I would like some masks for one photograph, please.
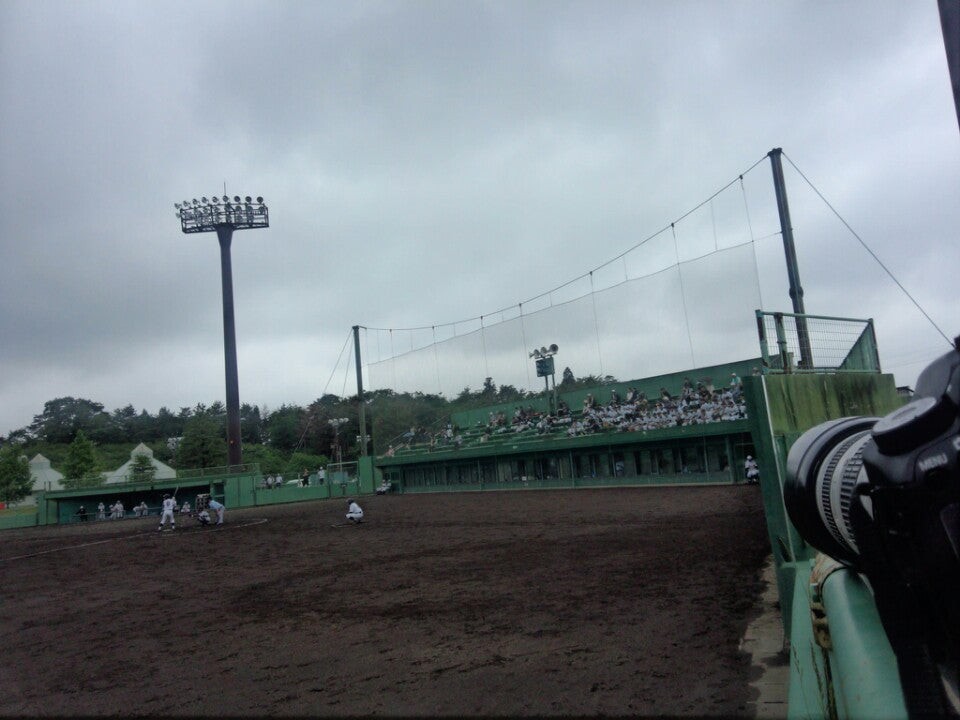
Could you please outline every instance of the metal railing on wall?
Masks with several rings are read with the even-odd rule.
[[[764,373],[815,373],[860,372],[877,373],[881,372],[873,320],[797,314],[756,310],[756,319]]]

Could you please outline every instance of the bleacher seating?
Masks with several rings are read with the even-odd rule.
[[[591,395],[582,408],[553,416],[518,406],[509,420],[502,411],[495,415],[491,411],[489,423],[461,429],[449,423],[433,432],[420,428],[413,428],[394,440],[386,454],[390,456],[409,456],[441,451],[448,452],[467,448],[496,447],[507,444],[529,444],[602,433],[635,432],[746,419],[746,410],[740,386],[736,382],[721,390],[699,383],[695,389],[691,383],[685,382],[676,396],[663,389],[655,401],[631,390],[623,401],[615,397],[606,405],[593,404]]]

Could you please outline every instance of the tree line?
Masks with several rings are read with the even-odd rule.
[[[101,471],[114,469],[129,458],[129,445],[142,442],[152,449],[157,459],[178,469],[226,466],[226,406],[220,401],[172,410],[162,406],[155,415],[130,405],[108,412],[101,402],[67,396],[48,401],[29,425],[10,432],[6,438],[0,437],[0,500],[13,501],[22,489],[25,457],[42,451],[64,474],[67,487],[81,487],[99,484]],[[259,463],[263,473],[298,473],[305,467],[312,472],[340,454],[344,461],[354,460],[360,453],[361,434],[371,437],[368,449],[378,455],[412,426],[435,431],[445,424],[452,413],[507,402],[519,402],[543,395],[544,391],[528,392],[507,384],[498,386],[489,376],[477,391],[467,387],[451,399],[439,394],[382,389],[365,393],[366,429],[361,433],[357,396],[341,397],[328,393],[307,405],[285,404],[273,410],[244,402],[239,410],[244,462]],[[557,388],[564,391],[615,381],[612,377],[585,376],[578,380],[567,367]],[[149,462],[136,459],[134,472],[148,472]]]

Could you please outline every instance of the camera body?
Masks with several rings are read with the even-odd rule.
[[[791,448],[788,458],[784,502],[791,520],[806,542],[861,573],[869,581],[883,625],[897,658],[907,707],[911,714],[960,716],[960,512],[960,336],[953,350],[931,363],[919,376],[914,397],[908,404],[882,418],[853,417],[830,421],[806,431]]]

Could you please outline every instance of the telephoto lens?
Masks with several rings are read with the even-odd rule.
[[[804,433],[792,446],[787,459],[787,476],[784,488],[784,501],[789,517],[804,539],[819,550],[847,564],[856,564],[860,552],[851,526],[850,513],[855,488],[858,484],[868,482],[863,465],[863,449],[872,442],[870,431],[879,418],[873,417],[846,417],[817,425]]]

